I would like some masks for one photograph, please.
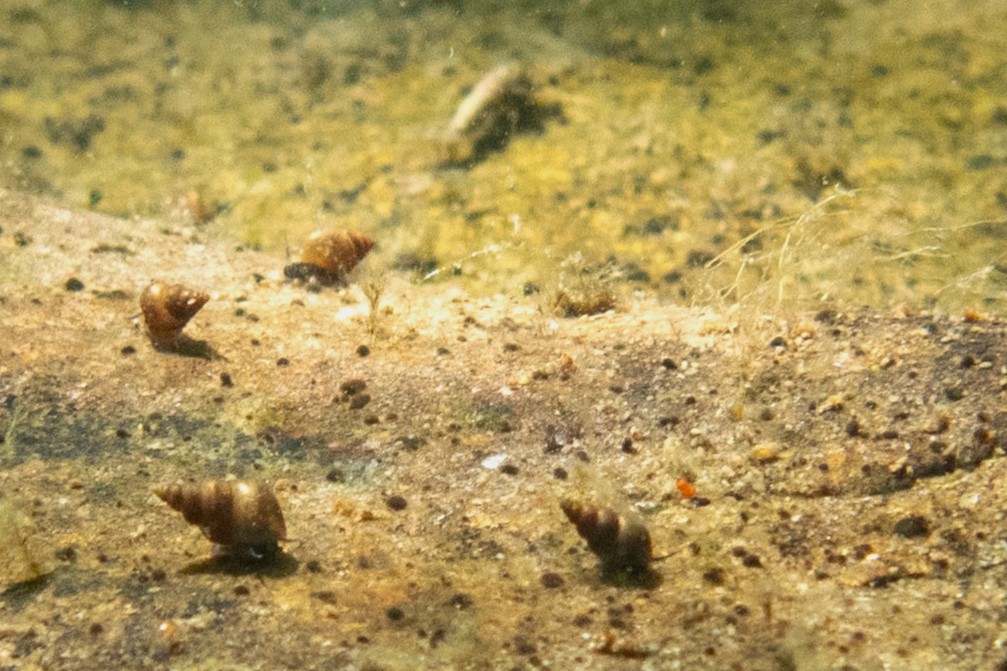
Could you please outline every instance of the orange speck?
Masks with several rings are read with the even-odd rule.
[[[676,485],[682,497],[686,499],[690,499],[694,497],[696,493],[695,487],[685,478],[680,478],[676,481]]]
[[[970,323],[975,323],[981,321],[981,316],[979,312],[973,309],[965,309],[963,315],[964,321]]]

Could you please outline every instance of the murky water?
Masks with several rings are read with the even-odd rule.
[[[1003,297],[1005,189],[1000,173],[1007,158],[1007,98],[1002,51],[991,27],[1006,23],[1003,3],[899,0],[762,3],[648,1],[631,3],[354,2],[84,2],[53,5],[7,0],[0,13],[0,180],[5,185],[58,197],[75,207],[185,221],[215,234],[291,255],[314,228],[351,228],[379,240],[379,268],[466,284],[479,293],[568,285],[587,273],[623,293],[639,289],[687,302],[803,306],[834,302],[998,308]],[[480,78],[505,62],[520,70],[533,88],[529,104],[542,113],[536,124],[503,127],[480,154],[446,166],[451,118]]]

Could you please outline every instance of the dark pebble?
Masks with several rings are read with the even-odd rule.
[[[454,607],[460,609],[465,609],[469,607],[473,604],[473,598],[468,593],[456,593],[450,598],[449,604]]]
[[[324,603],[333,604],[337,603],[337,597],[334,591],[328,590],[318,590],[310,593],[310,596]]]
[[[386,504],[391,510],[398,511],[404,510],[407,506],[407,501],[402,495],[394,495],[386,498]]]
[[[352,396],[362,391],[367,387],[365,380],[358,378],[353,378],[345,381],[340,384],[340,390],[347,396]]]
[[[58,560],[71,562],[76,559],[76,550],[71,546],[66,546],[55,551],[55,556]]]
[[[326,475],[326,479],[330,482],[345,482],[346,478],[345,473],[341,470],[337,468],[332,468]]]
[[[519,474],[519,468],[512,464],[504,464],[500,469],[501,473],[512,476]]]
[[[288,366],[290,362],[287,358],[283,357],[282,357],[278,359],[277,358],[276,364],[277,366],[282,367]]]
[[[237,596],[245,596],[249,595],[250,591],[248,587],[244,585],[239,585],[234,588],[233,592]]]
[[[122,347],[120,351],[123,356],[129,356],[136,353],[136,348],[130,344],[126,346]]]
[[[895,523],[894,532],[898,535],[905,538],[924,537],[929,534],[929,525],[927,521],[923,516],[917,515],[911,515],[902,518]]]
[[[548,589],[555,589],[561,587],[565,582],[562,576],[553,572],[546,572],[541,577],[541,584]]]
[[[72,277],[66,281],[65,286],[65,290],[72,292],[78,292],[84,289],[84,285],[82,281],[74,277]]]
[[[357,355],[361,357],[365,357],[369,356],[370,352],[370,348],[366,345],[359,345],[356,350]]]
[[[350,410],[356,410],[361,409],[369,403],[371,399],[370,395],[363,393],[352,396],[349,404]]]
[[[394,606],[390,607],[386,610],[386,615],[389,620],[394,621],[401,621],[405,616],[404,611],[399,607]]]
[[[724,584],[726,577],[724,569],[717,567],[712,567],[703,572],[703,580],[709,584],[716,586],[719,586]]]
[[[232,378],[228,372],[222,372],[219,377],[220,377],[221,385],[226,388],[229,388],[233,387],[233,382]]]

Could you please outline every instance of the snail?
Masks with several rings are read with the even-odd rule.
[[[180,284],[169,285],[155,280],[143,292],[140,299],[140,304],[147,330],[153,343],[160,348],[171,348],[175,346],[184,327],[209,299],[209,294],[192,290]]]
[[[491,151],[502,149],[516,131],[542,131],[546,118],[563,116],[559,104],[543,104],[535,97],[535,86],[525,69],[516,63],[507,63],[495,67],[480,78],[460,104],[447,127],[442,146],[442,163],[448,166],[468,166],[481,160]]]
[[[643,524],[628,520],[611,509],[591,506],[567,499],[562,501],[560,505],[569,520],[576,525],[578,534],[587,541],[589,548],[601,561],[603,571],[607,573],[624,572],[638,574],[647,574],[652,557],[652,548],[650,534]]]
[[[308,238],[302,251],[301,263],[289,264],[284,270],[286,277],[293,279],[307,279],[316,278],[320,283],[328,285],[344,283],[347,274],[365,257],[375,244],[373,239],[363,234],[349,231],[324,232],[318,230]]]
[[[238,557],[271,558],[278,552],[278,542],[286,540],[286,528],[282,512],[275,496],[268,486],[254,481],[210,480],[197,485],[185,484],[173,484],[153,489],[154,493],[173,509],[182,513],[186,521],[199,527],[205,537],[215,544],[215,552]]]

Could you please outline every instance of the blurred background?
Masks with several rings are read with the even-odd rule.
[[[719,0],[506,0],[84,1],[0,0],[0,185],[113,215],[155,217],[207,238],[230,239],[290,258],[313,229],[346,228],[374,236],[378,271],[409,273],[418,281],[460,283],[479,294],[547,294],[588,283],[620,298],[645,292],[679,303],[771,310],[842,308],[861,304],[956,311],[1003,309],[1007,268],[1007,70],[1001,36],[1007,33],[1007,6],[999,0],[834,0],[768,3]],[[481,150],[451,162],[452,117],[483,78],[504,64],[530,84],[534,123],[509,125]],[[491,95],[483,112],[511,120],[520,113]]]

